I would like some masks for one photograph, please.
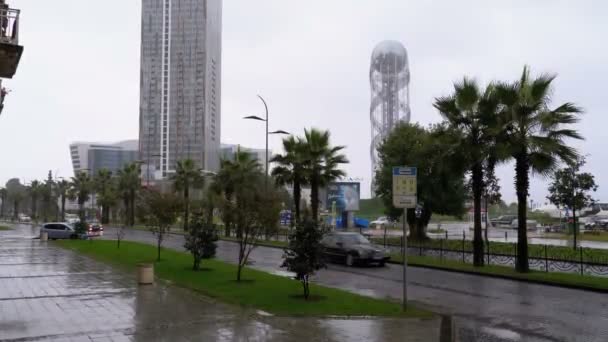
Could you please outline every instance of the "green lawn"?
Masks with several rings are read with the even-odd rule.
[[[6,231],[11,230],[11,228],[7,226],[0,225],[0,231]]]
[[[588,276],[581,276],[576,274],[570,273],[531,271],[530,273],[518,273],[511,267],[492,265],[487,265],[483,267],[474,267],[473,265],[451,260],[440,260],[436,258],[421,256],[408,256],[408,265],[417,266],[435,267],[449,270],[469,272],[484,275],[502,276],[514,279],[529,280],[568,286],[581,286],[599,290],[608,291],[608,278]],[[390,258],[396,262],[402,262],[402,257],[398,254],[393,254]]]
[[[401,304],[358,295],[344,291],[311,284],[311,295],[315,296],[314,300],[305,301],[301,296],[302,290],[300,283],[291,279],[248,268],[245,269],[242,283],[235,282],[237,266],[216,260],[205,260],[201,266],[206,269],[198,272],[191,271],[192,257],[188,254],[163,248],[160,262],[155,263],[155,272],[157,277],[170,281],[175,284],[196,290],[206,295],[231,303],[260,309],[274,314],[304,316],[319,316],[334,315],[357,316],[363,315],[378,316],[394,316],[428,318],[433,316],[430,312],[418,309],[410,305],[406,313],[401,312]],[[138,263],[155,261],[156,249],[151,245],[122,241],[120,250],[116,248],[116,242],[103,240],[95,241],[65,240],[56,242],[59,246],[71,249],[90,256],[98,260],[133,271]]]

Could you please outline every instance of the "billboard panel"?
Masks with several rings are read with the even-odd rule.
[[[354,182],[337,182],[331,183],[327,186],[327,195],[326,206],[327,210],[332,210],[332,205],[335,201],[335,207],[337,212],[350,211],[359,211],[360,189],[360,183]]]

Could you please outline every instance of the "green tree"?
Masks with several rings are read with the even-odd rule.
[[[93,189],[93,182],[88,173],[84,171],[79,171],[81,172],[77,172],[75,176],[71,178],[71,182],[69,192],[69,197],[77,200],[78,205],[79,217],[81,224],[85,222],[85,209],[84,204],[89,200],[91,193]]]
[[[190,203],[190,188],[202,188],[204,184],[204,179],[201,174],[201,170],[197,167],[192,159],[185,159],[177,162],[176,171],[175,173],[171,175],[171,179],[174,185],[174,189],[183,193],[184,207],[184,219],[183,226],[184,232],[188,230]]]
[[[0,209],[0,218],[3,218],[4,216],[5,208],[8,198],[8,191],[7,189],[3,187],[4,188],[0,188],[0,202],[1,200]]]
[[[290,136],[283,139],[283,148],[286,154],[280,155],[275,155],[270,161],[276,164],[271,173],[278,185],[291,185],[293,189],[293,199],[295,215],[295,220],[296,226],[300,220],[300,214],[301,194],[302,186],[307,185],[305,170],[306,161],[304,151],[304,145],[302,141],[293,136]]]
[[[596,191],[598,187],[595,182],[594,177],[591,173],[584,172],[580,172],[580,168],[585,164],[585,159],[581,158],[568,167],[556,170],[552,177],[552,181],[548,189],[550,194],[547,198],[549,201],[559,207],[566,207],[572,209],[573,225],[573,234],[574,238],[573,248],[577,249],[577,219],[576,215],[577,209],[581,209],[595,203],[590,193]]]
[[[8,199],[13,205],[12,210],[13,208],[13,219],[18,221],[19,209],[21,203],[25,197],[26,193],[26,187],[20,183],[19,178],[13,178],[8,180],[5,187],[7,191]]]
[[[141,187],[140,172],[139,166],[135,163],[131,163],[126,165],[118,171],[118,184],[121,198],[122,196],[125,213],[125,224],[132,227],[135,223],[135,210],[137,193]]]
[[[530,171],[540,175],[547,175],[554,169],[560,160],[572,165],[578,157],[576,150],[564,141],[569,138],[582,139],[582,135],[568,126],[578,122],[578,115],[583,112],[578,106],[568,102],[560,105],[553,109],[550,108],[552,88],[552,83],[556,76],[546,74],[531,79],[528,67],[525,67],[519,80],[512,83],[498,83],[495,89],[502,108],[500,129],[504,134],[504,139],[501,143],[501,153],[504,157],[508,156],[515,159],[515,185],[518,202],[518,237],[516,270],[520,272],[529,272],[527,236],[527,203],[529,188]]]
[[[147,190],[142,196],[142,201],[138,202],[138,213],[143,222],[148,226],[156,238],[157,252],[157,261],[160,261],[162,244],[166,235],[169,231],[171,226],[175,223],[179,214],[182,209],[182,204],[181,199],[171,193],[163,193],[153,190]]]
[[[60,213],[61,211],[61,222],[65,221],[65,205],[66,199],[68,196],[68,192],[70,188],[70,183],[66,180],[62,179],[56,183],[55,189],[56,195],[60,200],[61,204]]]
[[[215,242],[216,236],[214,227],[207,222],[202,212],[194,212],[188,233],[185,238],[184,248],[189,251],[190,251],[193,257],[193,270],[198,271],[200,268],[200,264],[202,259],[214,258],[217,246]]]
[[[303,151],[305,163],[305,173],[311,188],[311,202],[312,218],[314,222],[318,222],[319,216],[319,189],[329,183],[341,177],[345,176],[345,172],[339,169],[340,164],[348,163],[347,157],[339,153],[345,146],[338,146],[332,147],[330,143],[330,135],[329,131],[323,131],[313,128],[309,130],[305,129],[305,133],[304,137],[300,139],[303,145]]]
[[[102,224],[108,224],[110,220],[110,212],[111,208],[116,202],[116,192],[114,188],[115,184],[114,180],[112,176],[112,172],[107,169],[99,169],[95,175],[93,181],[94,185],[94,189],[97,195],[98,203],[102,206],[101,221]]]
[[[236,231],[238,246],[237,281],[241,281],[242,271],[246,264],[249,256],[254,247],[256,242],[264,231],[266,225],[277,222],[281,206],[276,188],[265,186],[266,177],[262,171],[258,162],[247,153],[237,151],[233,160],[222,160],[220,170],[214,178],[213,186],[222,199],[221,211],[223,219],[229,230],[231,225]]]
[[[440,97],[435,100],[434,106],[442,115],[450,128],[460,132],[460,138],[457,146],[461,151],[461,155],[466,159],[466,163],[471,176],[471,188],[473,197],[474,217],[474,229],[473,250],[475,266],[484,266],[484,244],[482,233],[481,200],[485,190],[484,177],[484,166],[493,154],[496,138],[496,126],[498,115],[498,102],[493,90],[493,86],[489,85],[482,91],[476,81],[465,77],[462,81],[454,84],[454,93],[446,97]]]
[[[43,185],[37,180],[33,180],[27,188],[27,192],[29,196],[30,200],[30,204],[31,208],[30,207],[31,216],[32,220],[37,221],[38,219],[38,204],[39,198],[43,189]]]
[[[385,207],[385,214],[394,219],[398,219],[403,213],[403,209],[395,208],[392,203],[392,169],[396,166],[417,166],[417,190],[418,200],[421,210],[417,216],[415,209],[406,209],[406,219],[410,227],[410,237],[414,240],[426,240],[426,228],[433,213],[460,216],[464,213],[464,205],[466,194],[464,180],[466,165],[459,149],[455,147],[460,139],[456,132],[448,130],[443,126],[434,126],[427,130],[416,124],[403,124],[398,125],[378,149],[380,162],[380,166],[376,173],[376,192],[383,202]]]
[[[240,189],[246,188],[250,183],[254,181],[258,174],[262,172],[259,162],[252,158],[251,154],[238,150],[236,151],[233,159],[222,159],[220,162],[220,169],[217,174],[213,177],[213,183],[210,188],[218,195],[218,201],[226,231],[226,236],[229,236],[233,227],[236,231],[239,238],[242,231],[236,219],[238,210],[236,197]]]
[[[303,287],[304,297],[307,301],[310,294],[309,282],[311,277],[318,270],[325,267],[323,247],[320,242],[324,233],[314,222],[307,220],[302,224],[297,225],[295,230],[290,233],[288,246],[284,249],[284,262],[281,267],[285,267],[290,271],[296,274],[296,279],[300,281]]]
[[[51,211],[51,207],[56,208],[54,201],[54,191],[55,182],[53,179],[52,171],[49,170],[47,178],[43,184],[41,184],[40,194],[42,198],[43,208],[43,221],[48,222]]]

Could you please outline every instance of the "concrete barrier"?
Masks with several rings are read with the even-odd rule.
[[[154,282],[154,269],[153,264],[146,263],[142,263],[137,265],[137,276],[138,284],[143,285],[149,284],[153,284]]]

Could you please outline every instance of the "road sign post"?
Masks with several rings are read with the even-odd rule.
[[[408,208],[415,208],[417,203],[417,169],[414,167],[404,167],[393,167],[393,206],[397,208],[403,208],[403,243],[404,245],[402,250],[403,270],[403,310],[407,310],[407,244],[406,213]]]

